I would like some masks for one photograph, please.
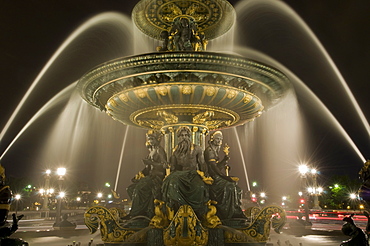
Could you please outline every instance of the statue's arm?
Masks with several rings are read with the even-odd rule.
[[[207,148],[204,153],[204,155],[205,161],[208,166],[209,172],[211,175],[212,176],[216,174],[220,175],[219,170],[217,166],[217,164],[216,155],[211,151]]]
[[[170,165],[170,171],[173,172],[177,170],[177,161],[175,156],[173,154],[170,158],[170,163],[169,161]]]
[[[228,160],[231,158],[227,155],[225,155],[223,159],[219,162],[217,162],[217,166],[220,170],[224,170],[225,169],[227,164],[228,164]]]
[[[230,177],[226,176],[222,171],[227,163],[227,160],[230,158],[225,158],[220,162],[218,162],[216,158],[216,154],[208,149],[205,150],[204,155],[207,165],[208,163],[209,172],[217,175],[229,181],[233,181]]]
[[[208,168],[204,158],[204,154],[201,148],[202,147],[197,146],[197,160],[199,167],[200,171],[204,172],[206,176],[209,176]]]
[[[158,150],[158,154],[159,158],[158,157],[159,163],[156,163],[157,167],[163,169],[164,175],[165,173],[165,169],[169,168],[168,167],[167,156],[165,150],[163,148],[159,148]]]
[[[158,153],[160,158],[160,162],[164,164],[167,164],[167,155],[164,149],[163,148],[159,148],[159,152]]]
[[[151,166],[151,160],[149,159],[142,159],[142,161],[145,166],[141,171],[141,173],[145,176],[149,175],[150,174]]]

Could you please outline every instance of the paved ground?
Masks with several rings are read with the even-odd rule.
[[[52,227],[53,221],[35,220],[26,220],[20,222],[19,230],[12,236],[14,237],[21,238],[26,241],[32,246],[63,246],[72,245],[74,242],[81,243],[81,246],[87,246],[90,241],[92,246],[103,243],[100,238],[100,233],[98,232],[92,235],[88,231],[81,221],[70,219],[72,221],[77,222],[78,226],[74,231],[66,232],[54,231]],[[290,230],[285,229],[280,235],[272,231],[270,237],[269,243],[275,246],[318,246],[316,245],[325,246],[339,246],[341,242],[348,239],[348,238],[341,233],[339,224],[324,224],[314,223],[313,230],[306,230],[298,235],[297,233],[293,234]]]

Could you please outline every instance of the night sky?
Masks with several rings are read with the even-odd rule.
[[[0,120],[0,126],[2,130],[9,118],[32,83],[53,54],[67,37],[83,22],[97,14],[108,11],[120,12],[130,16],[132,9],[137,2],[133,0],[110,0],[48,1],[44,0],[22,1],[18,0],[12,1],[0,0],[0,50],[1,78],[0,104],[2,116]],[[345,1],[329,0],[312,0],[308,1],[286,0],[282,2],[289,5],[307,24],[323,45],[347,83],[367,119],[370,118],[369,96],[370,88],[370,47],[370,37],[369,33],[370,21],[370,0]],[[362,165],[362,161],[341,138],[331,132],[330,126],[323,127],[318,116],[308,109],[305,116],[311,125],[311,136],[316,144],[315,158],[322,158],[321,170],[327,175],[338,174],[349,174],[354,177]],[[365,158],[370,159],[370,146],[369,135],[342,92],[338,92],[336,86],[321,87],[317,86],[313,90],[335,115],[363,154]],[[27,137],[21,138],[4,157],[2,162],[10,176],[19,176],[36,175],[43,171],[33,167],[37,166],[33,157],[34,152],[49,126],[45,123],[39,126],[40,131],[27,133]],[[4,151],[20,130],[35,113],[40,108],[53,96],[69,84],[59,82],[64,75],[56,72],[46,85],[40,86],[27,102],[26,106],[16,118],[0,142],[0,154]],[[299,63],[288,65],[282,57],[281,62],[296,73],[304,81],[312,72]],[[71,67],[68,71],[68,77],[77,80],[85,73]],[[256,49],[263,40],[251,39],[250,45]],[[289,32],[278,42],[290,41]],[[48,117],[52,118],[60,112],[54,109]],[[80,64],[86,71],[93,66],[85,64]],[[299,98],[300,103],[309,107],[304,98]],[[262,38],[268,39],[268,34],[261,33]],[[234,5],[243,1],[229,1]],[[270,49],[276,49],[271,41]],[[324,78],[326,72],[323,68],[322,75]],[[279,27],[270,32],[279,31]],[[107,53],[107,57],[114,56]],[[318,81],[311,81],[313,85]]]

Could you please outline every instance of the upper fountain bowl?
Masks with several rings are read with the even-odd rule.
[[[291,85],[287,77],[276,69],[258,62],[234,55],[209,52],[166,52],[145,54],[117,59],[103,64],[93,69],[84,75],[78,83],[78,89],[86,102],[106,112],[115,119],[125,124],[154,129],[160,129],[165,126],[184,124],[192,124],[205,127],[212,130],[243,124],[260,116],[263,110],[271,107],[282,99]]]

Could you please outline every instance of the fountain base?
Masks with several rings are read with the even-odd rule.
[[[112,245],[118,246],[139,245],[153,246],[162,245],[196,245],[200,246],[255,245],[266,245],[270,232],[271,226],[277,233],[285,223],[285,211],[281,208],[277,206],[270,206],[263,208],[254,207],[247,209],[246,213],[247,219],[232,219],[221,221],[213,214],[215,210],[214,205],[209,205],[210,211],[200,220],[189,205],[182,205],[171,220],[162,211],[160,205],[157,205],[157,213],[153,218],[149,219],[143,216],[135,217],[127,221],[121,220],[119,216],[120,212],[117,208],[108,209],[104,207],[98,206],[90,208],[85,214],[85,223],[92,233],[96,232],[99,226],[102,240],[105,246]]]

